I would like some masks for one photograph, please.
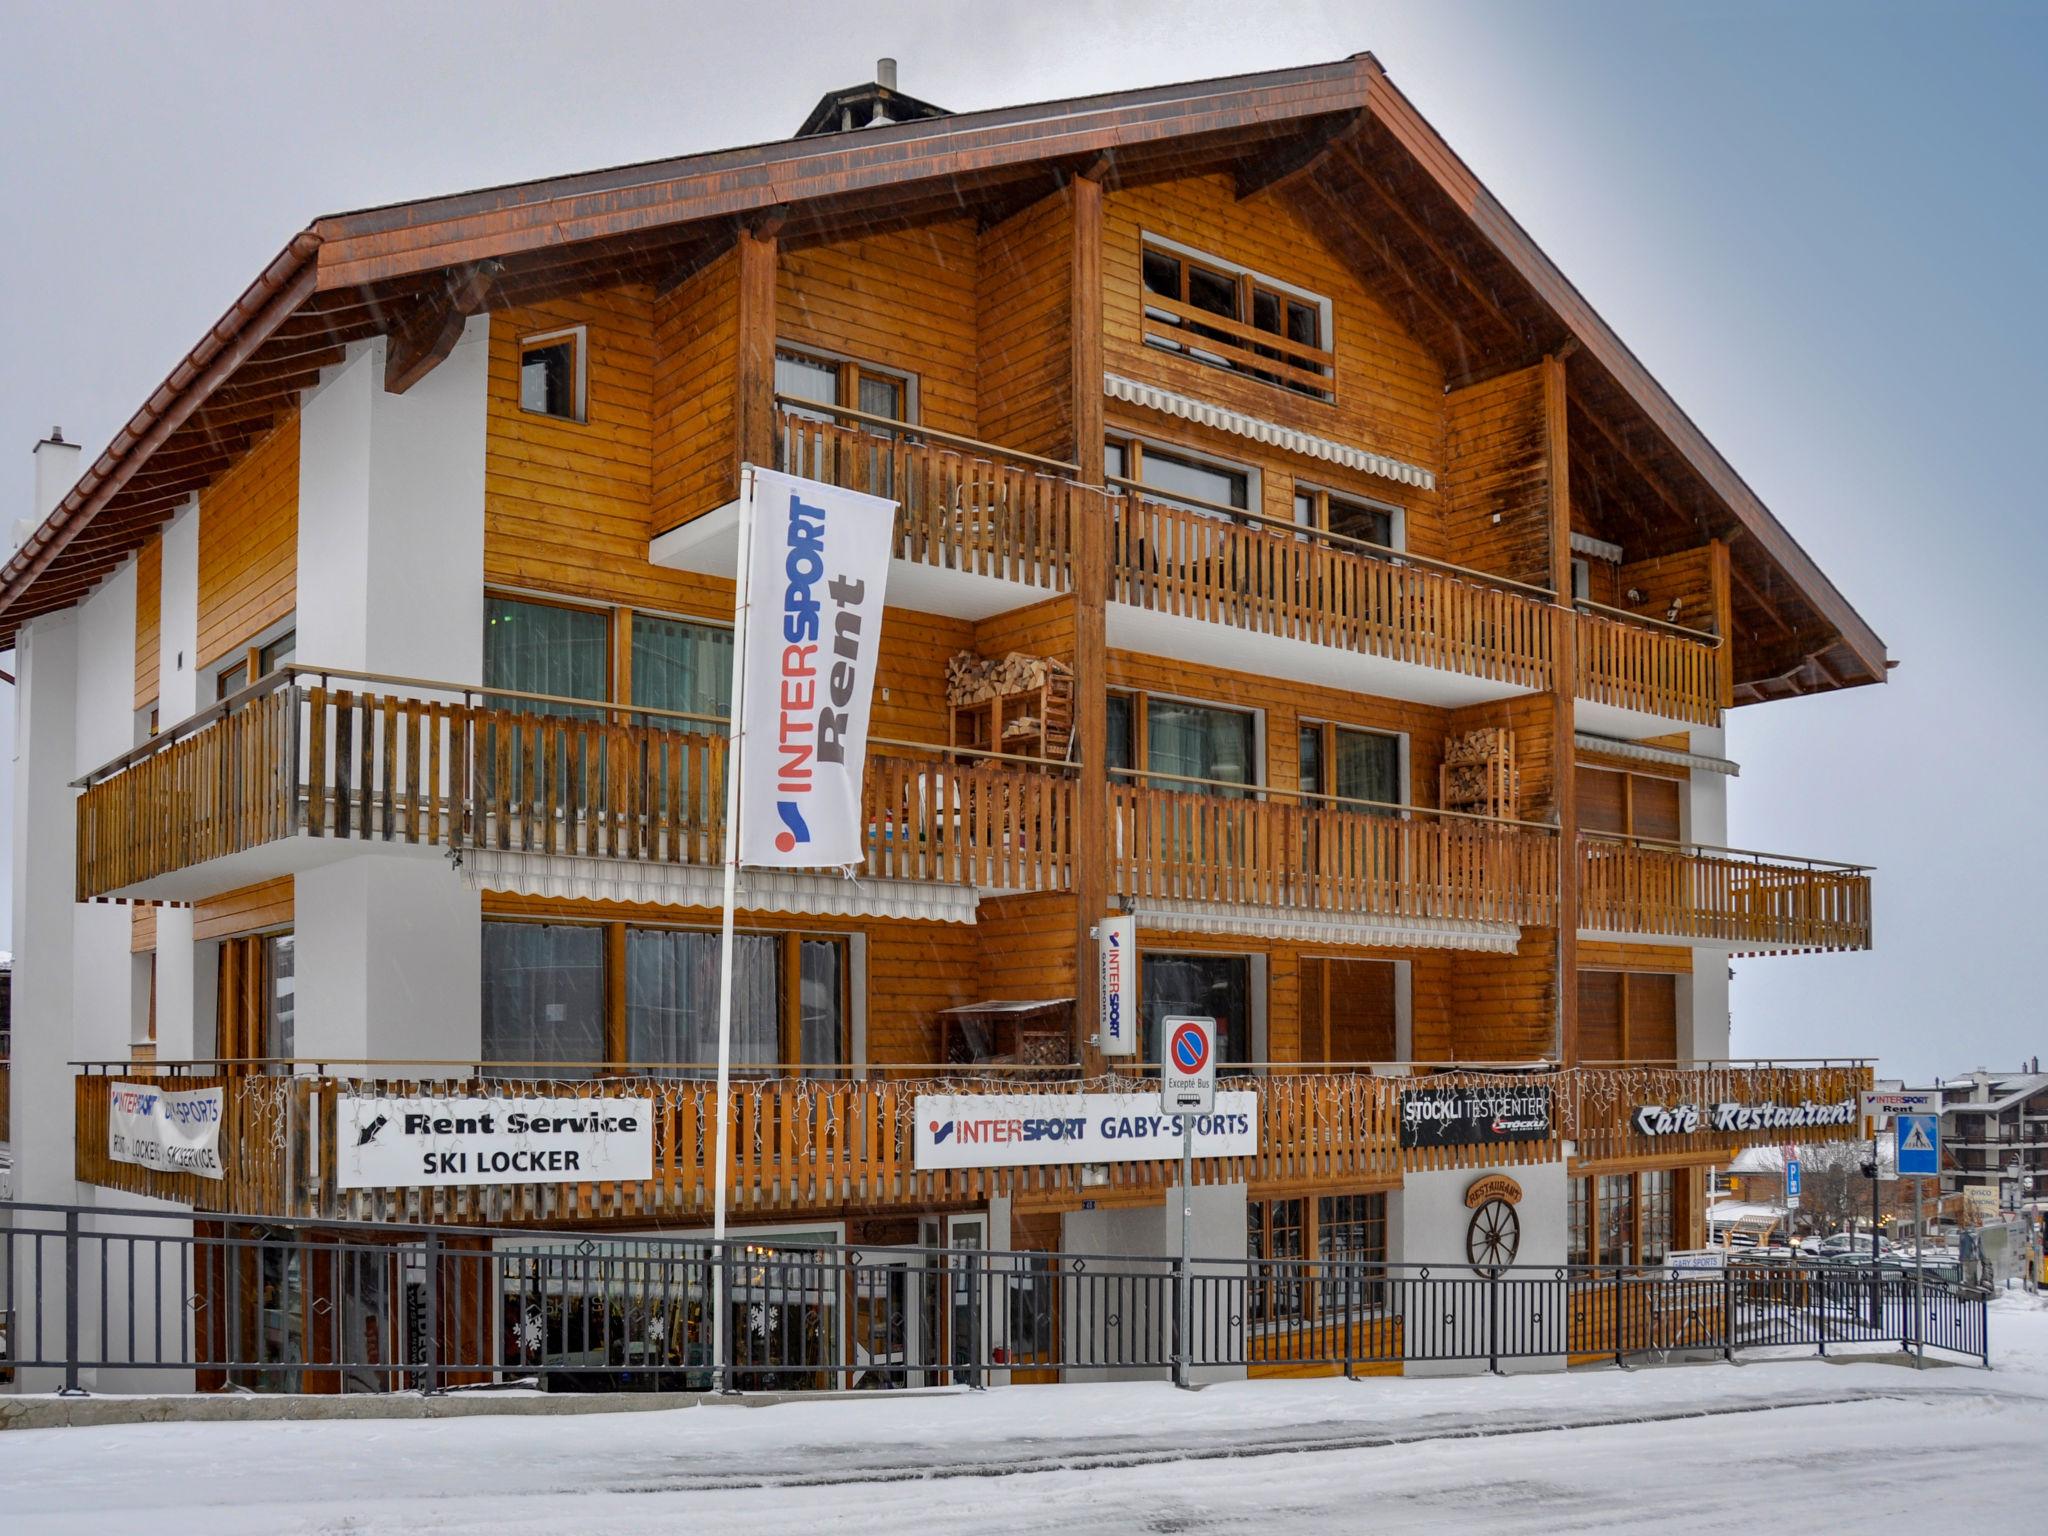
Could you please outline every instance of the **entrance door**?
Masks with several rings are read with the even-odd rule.
[[[921,1241],[929,1255],[922,1279],[918,1323],[922,1370],[911,1374],[919,1384],[978,1383],[977,1362],[987,1358],[990,1324],[987,1315],[987,1286],[978,1256],[986,1250],[986,1215],[976,1214],[925,1218],[921,1224]]]

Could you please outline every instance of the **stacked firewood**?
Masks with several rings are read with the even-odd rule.
[[[1064,662],[1012,652],[1000,658],[986,658],[965,650],[947,659],[945,676],[947,703],[960,707],[999,697],[1032,691],[1045,687],[1050,679],[1070,679],[1072,671]]]
[[[1441,784],[1441,802],[1445,808],[1478,814],[1513,817],[1519,812],[1519,773],[1514,762],[1512,738],[1507,730],[1488,727],[1452,736],[1446,739]]]

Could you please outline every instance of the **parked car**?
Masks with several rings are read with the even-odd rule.
[[[1800,1243],[1801,1256],[1831,1260],[1856,1256],[1867,1262],[1871,1258],[1873,1238],[1869,1233],[1849,1234],[1843,1233],[1824,1238],[1807,1238]],[[1895,1245],[1881,1235],[1875,1238],[1877,1256],[1882,1260],[1896,1251]]]

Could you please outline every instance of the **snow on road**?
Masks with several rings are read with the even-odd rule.
[[[2048,1306],[2014,1298],[1993,1304],[1994,1372],[1803,1360],[1492,1379],[1235,1383],[1189,1394],[1148,1383],[827,1400],[754,1408],[724,1404],[625,1416],[127,1426],[0,1434],[0,1529],[32,1536],[143,1526],[231,1536],[296,1533],[523,1536],[527,1533],[832,1532],[1230,1532],[1327,1531],[1701,1532],[1788,1521],[1805,1531],[1844,1529],[1857,1508],[1893,1525],[1903,1517],[1938,1517],[1944,1530],[2041,1533],[2048,1494]]]

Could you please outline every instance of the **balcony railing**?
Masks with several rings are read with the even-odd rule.
[[[431,1219],[479,1223],[611,1218],[703,1221],[714,1197],[717,1094],[711,1082],[639,1065],[573,1081],[489,1078],[476,1063],[367,1063],[342,1072],[324,1064],[92,1064],[76,1078],[76,1177],[107,1188],[244,1214],[353,1219]],[[1398,1188],[1406,1171],[1555,1162],[1571,1140],[1581,1164],[1763,1144],[1843,1139],[1857,1127],[1781,1127],[1644,1136],[1635,1121],[1642,1105],[1851,1103],[1871,1079],[1861,1063],[1440,1071],[1406,1065],[1278,1065],[1219,1085],[1257,1095],[1256,1146],[1250,1157],[1195,1159],[1198,1183],[1247,1183],[1255,1195],[1322,1184]],[[1053,1207],[1085,1198],[1161,1196],[1176,1177],[1171,1162],[938,1170],[915,1168],[913,1110],[918,1092],[1004,1091],[927,1074],[944,1068],[856,1068],[910,1077],[825,1080],[785,1077],[736,1083],[729,1101],[729,1209],[741,1220],[848,1209],[917,1210],[979,1204],[1003,1195]],[[651,1180],[344,1190],[336,1172],[337,1101],[344,1095],[471,1096],[481,1093],[546,1101],[641,1095],[655,1102]],[[221,1180],[115,1162],[108,1154],[109,1083],[145,1078],[164,1089],[222,1086]],[[1553,1134],[1543,1139],[1478,1147],[1402,1148],[1401,1092],[1458,1085],[1550,1089]],[[1041,1081],[1042,1072],[1019,1083],[1033,1093],[1075,1094],[1083,1084]],[[1136,1078],[1116,1083],[1127,1092],[1148,1088]]]
[[[1868,868],[1719,848],[1586,833],[1579,839],[1581,927],[1589,930],[1728,944],[1746,952],[1858,950],[1871,946],[1871,880]]]
[[[414,680],[382,679],[370,690],[301,685],[292,678],[338,676],[295,667],[279,673],[89,777],[78,805],[77,890],[80,901],[130,888],[295,835],[672,864],[715,865],[722,859],[726,740],[697,717],[526,694],[484,693]],[[864,782],[867,876],[1012,891],[1064,890],[1071,868],[1072,772],[1065,766],[901,743],[870,754]]]
[[[1316,796],[1281,796],[1172,775],[1148,774],[1113,784],[1110,795],[1114,890],[1129,898],[1246,905],[1299,915],[1376,917],[1547,926],[1555,922],[1557,882],[1556,833],[1543,827],[1408,807],[1366,805]]]
[[[1162,500],[1135,482],[1112,480],[1111,598],[1130,607],[1487,680],[1515,692],[1553,687],[1559,623],[1571,623],[1578,642],[1577,693],[1590,701],[1688,723],[1718,724],[1722,697],[1720,643],[1714,637],[1616,610],[1562,609],[1544,588],[1187,497]],[[805,476],[899,500],[895,557],[912,563],[1057,591],[1068,591],[1076,521],[1105,500],[1103,492],[1074,483],[1075,466],[874,414],[779,397],[778,466]]]
[[[1073,481],[1074,466],[852,410],[818,406],[779,396],[777,467],[796,475],[897,500],[894,558],[917,564],[1057,591],[1068,590],[1078,502],[1103,495]]]

